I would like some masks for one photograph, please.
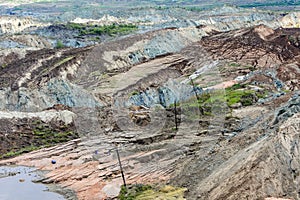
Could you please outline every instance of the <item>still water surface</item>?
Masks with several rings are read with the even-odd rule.
[[[53,192],[49,192],[47,186],[42,184],[37,183],[33,183],[32,181],[38,179],[39,175],[36,173],[34,168],[25,167],[19,166],[14,167],[0,166],[0,200],[66,200],[63,196]]]

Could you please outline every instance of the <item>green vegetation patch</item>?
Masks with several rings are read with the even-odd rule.
[[[230,106],[237,103],[241,103],[244,106],[248,106],[253,104],[253,100],[255,99],[255,92],[251,90],[246,90],[243,85],[237,84],[231,87],[226,89],[226,99],[228,106]]]
[[[39,120],[35,120],[26,122],[26,128],[19,130],[21,132],[13,132],[9,134],[8,138],[4,141],[3,137],[4,136],[0,137],[0,146],[2,141],[7,144],[2,144],[3,147],[1,151],[0,159],[13,157],[36,150],[43,148],[49,147],[75,139],[79,137],[75,130],[74,125],[67,125],[61,124],[57,122],[58,124],[52,123],[54,124],[48,124],[43,122]]]
[[[37,126],[33,131],[35,141],[36,139],[36,144],[39,146],[51,146],[60,143],[66,142],[73,139],[77,138],[78,136],[76,133],[70,130],[67,130],[67,127],[61,127],[61,130],[54,130],[50,127],[42,125],[39,126]],[[64,132],[63,129],[66,129]]]
[[[56,48],[64,48],[65,46],[62,41],[58,40],[56,44]]]
[[[203,114],[208,116],[212,116],[214,111],[223,110],[235,104],[239,103],[243,106],[249,106],[254,104],[260,98],[265,98],[269,92],[265,90],[260,91],[256,91],[249,89],[248,90],[246,85],[236,84],[231,87],[226,89],[217,90],[201,93],[203,94],[198,94],[198,100],[195,98],[193,98],[188,101],[177,104],[178,109],[181,109],[187,116],[191,120],[200,118],[197,114],[199,110],[203,110]],[[174,107],[174,104],[170,104],[170,108]]]
[[[133,91],[130,93],[129,92],[129,97],[134,96],[139,94],[141,92],[139,92],[135,90]]]
[[[26,153],[36,150],[40,149],[40,147],[34,146],[29,146],[27,147],[19,149],[21,150],[15,151],[11,151],[3,155],[2,154],[0,158],[7,158],[14,157],[20,155],[24,153]]]
[[[110,36],[127,34],[135,31],[138,30],[138,26],[131,24],[116,24],[99,26],[97,25],[89,25],[83,24],[69,23],[68,25],[67,23],[67,28],[72,29],[78,30],[81,36],[82,35],[110,35]]]
[[[68,57],[60,61],[53,66],[56,67],[57,67],[73,59],[75,56],[72,56]]]
[[[249,106],[256,102],[259,98],[264,98],[268,95],[268,91],[265,90],[257,91],[246,89],[246,85],[245,85],[236,84],[231,87],[226,89],[226,100],[228,104],[228,106],[230,106],[236,103],[240,103],[244,106]]]
[[[145,185],[141,184],[138,184],[134,185],[129,185],[127,190],[124,186],[122,186],[121,191],[118,197],[118,199],[123,200],[155,200],[159,199],[170,200],[184,200],[184,192],[187,190],[184,188],[179,188],[171,186],[162,186],[164,187]]]
[[[238,63],[230,63],[229,66],[232,67],[240,67],[242,65]]]

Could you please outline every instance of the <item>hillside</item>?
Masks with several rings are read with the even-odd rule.
[[[44,172],[35,182],[49,186],[49,190],[62,194],[67,200],[123,199],[201,199],[205,200],[272,199],[299,199],[299,166],[300,58],[300,12],[276,12],[230,6],[224,6],[203,11],[179,7],[124,8],[120,10],[112,4],[102,10],[95,6],[94,10],[78,10],[84,3],[78,2],[68,8],[71,1],[25,4],[20,9],[12,8],[10,16],[0,16],[0,167],[29,166]],[[1,170],[0,178],[18,177],[19,172],[13,173]],[[124,187],[118,155],[123,167],[128,188]],[[181,1],[180,5],[193,4],[199,5],[199,1]],[[87,1],[89,5],[100,4],[107,1]],[[18,179],[18,184],[27,183],[25,179]],[[135,1],[123,1],[130,7]],[[0,197],[8,192],[0,189]],[[23,9],[31,12],[31,16],[27,16]],[[162,1],[152,1],[159,6]],[[294,6],[293,2],[284,3]],[[267,1],[259,1],[261,5]]]

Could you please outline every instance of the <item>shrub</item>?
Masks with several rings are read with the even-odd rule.
[[[56,48],[64,48],[65,46],[62,41],[58,40],[56,44]]]
[[[124,185],[123,187],[122,185],[121,190],[118,197],[121,200],[134,200],[139,195],[143,192],[151,189],[152,187],[149,185],[138,184],[129,186],[130,188],[127,189]]]

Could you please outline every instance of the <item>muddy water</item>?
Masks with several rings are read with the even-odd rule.
[[[38,179],[41,177],[37,173],[34,168],[24,167],[14,167],[0,166],[0,200],[64,200],[65,198],[57,193],[49,192],[47,186],[37,183],[31,182]]]

